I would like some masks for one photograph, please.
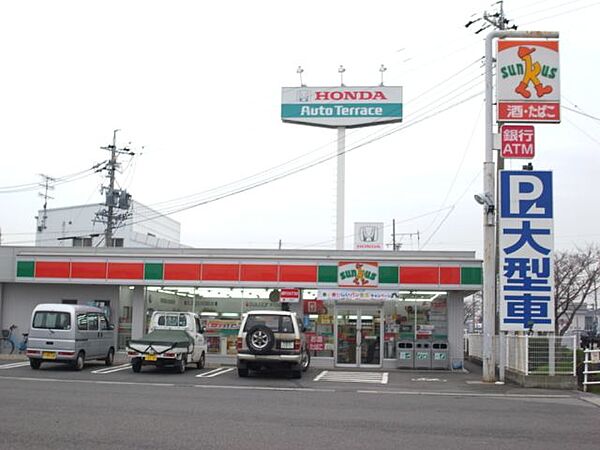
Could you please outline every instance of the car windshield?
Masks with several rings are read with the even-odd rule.
[[[274,332],[281,333],[293,333],[294,330],[291,316],[269,315],[249,315],[245,324],[244,331],[249,331],[253,326],[260,325],[266,326]]]
[[[35,328],[42,328],[64,330],[69,330],[71,327],[71,323],[70,314],[66,312],[39,311],[35,313],[32,326]]]

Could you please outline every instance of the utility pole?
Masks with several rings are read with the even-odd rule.
[[[504,37],[509,35],[507,28],[517,30],[516,25],[510,25],[504,14],[503,0],[499,0],[495,5],[499,5],[498,11],[491,13],[484,11],[483,16],[468,22],[464,27],[468,27],[480,21],[486,22],[474,33],[477,34],[489,28],[496,30],[488,34],[486,39],[485,68],[485,95],[486,107],[485,114],[486,140],[484,164],[484,193],[489,203],[484,205],[483,224],[484,231],[483,262],[483,295],[482,304],[483,326],[483,364],[482,376],[484,381],[491,382],[495,381],[496,355],[493,340],[496,333],[497,305],[498,267],[499,263],[497,246],[499,241],[498,236],[496,199],[498,195],[496,181],[497,174],[503,167],[503,161],[498,151],[496,170],[494,166],[493,147],[493,81],[492,77],[493,69],[493,61],[492,42],[495,37]],[[503,360],[500,364],[501,379],[503,377]]]
[[[396,233],[395,218],[392,221],[392,247],[393,251],[399,251],[402,246],[402,242],[396,242],[396,236],[404,237],[405,236],[409,236],[411,240],[412,245],[412,237],[417,235],[417,250],[420,246],[420,231],[414,232],[400,233]]]
[[[116,141],[116,136],[119,129],[113,131],[113,144],[100,149],[111,151],[111,156],[103,170],[108,170],[108,175],[109,183],[108,187],[103,186],[102,190],[105,194],[105,204],[106,208],[96,213],[96,217],[93,221],[98,221],[106,224],[104,236],[105,246],[109,247],[113,246],[113,234],[118,222],[125,220],[129,215],[128,211],[131,205],[131,196],[125,190],[115,189],[115,175],[116,171],[119,166],[117,159],[120,154],[134,155],[128,147],[117,148]],[[114,209],[126,210],[125,213],[116,213]]]
[[[116,156],[116,135],[119,130],[118,129],[113,131],[113,142],[111,148],[104,148],[111,151],[111,156],[108,168],[109,176],[108,174],[109,179],[108,198],[112,199],[107,204],[108,209],[107,213],[107,221],[105,235],[105,246],[108,247],[112,246],[112,239],[114,222],[114,205],[112,200],[114,189],[115,177],[116,163],[117,165]]]
[[[42,232],[48,227],[46,226],[47,220],[47,203],[49,198],[52,199],[54,198],[48,195],[48,190],[54,190],[54,186],[50,184],[56,181],[56,179],[44,174],[39,174],[42,178],[42,182],[40,185],[44,191],[43,193],[38,193],[39,196],[44,198],[42,218],[36,217],[38,220],[38,226],[37,228],[38,232]]]

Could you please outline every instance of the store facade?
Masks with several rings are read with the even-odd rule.
[[[307,340],[314,364],[322,367],[391,368],[422,364],[426,367],[435,367],[433,347],[441,348],[437,367],[461,367],[463,355],[463,298],[481,289],[481,261],[475,258],[474,252],[425,252],[216,249],[153,249],[0,247],[0,324],[3,330],[15,322],[21,331],[27,330],[31,312],[36,305],[43,302],[93,304],[103,307],[117,326],[117,345],[123,349],[128,339],[144,334],[149,315],[155,310],[195,311],[200,315],[207,329],[210,360],[232,361],[235,356],[235,340],[242,315],[245,311],[288,309],[297,312],[305,324]],[[428,348],[429,356],[419,363],[419,349]]]

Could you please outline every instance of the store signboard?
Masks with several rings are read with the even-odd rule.
[[[501,156],[504,158],[521,158],[532,159],[535,155],[534,125],[503,125],[501,128]]]
[[[338,286],[343,287],[362,287],[364,288],[377,287],[379,283],[379,268],[377,262],[338,262]]]
[[[348,87],[344,86],[332,87],[303,87],[282,87],[281,114],[282,121],[286,122],[327,127],[356,127],[398,122],[402,121],[403,106],[402,101],[402,87],[379,86],[375,87]]]
[[[285,288],[280,290],[280,303],[299,303],[300,297],[300,291],[299,289],[291,288]]]
[[[317,294],[319,299],[326,301],[382,301],[395,299],[399,299],[398,291],[392,290],[371,290],[349,289],[320,289]]]
[[[354,229],[354,250],[384,250],[383,234],[384,226],[383,222],[356,222]]]
[[[555,322],[553,264],[553,198],[552,171],[500,171],[500,219],[499,223],[500,281],[500,308],[501,314],[500,331],[542,331],[553,332]]]
[[[554,123],[560,122],[560,82],[559,59],[559,40],[521,40],[499,39],[497,53],[497,101],[498,107],[497,118],[498,122],[521,122]]]
[[[312,334],[308,337],[308,346],[310,351],[324,351],[325,349],[325,340],[324,336]]]
[[[207,320],[206,325],[207,330],[238,330],[240,326],[241,322],[240,320],[223,320],[216,319],[212,320]]]

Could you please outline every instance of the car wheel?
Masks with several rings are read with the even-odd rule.
[[[105,365],[108,366],[112,366],[114,362],[114,357],[115,353],[114,348],[111,347],[109,350],[107,355],[105,359]]]
[[[199,369],[203,369],[205,366],[205,354],[204,351],[201,355],[200,359],[197,363],[197,368]]]
[[[310,355],[309,351],[308,351],[305,349],[302,354],[301,367],[303,372],[305,372],[308,370],[310,363],[311,358]]]
[[[35,370],[36,370],[40,369],[42,361],[39,359],[30,359],[30,367]]]
[[[269,327],[262,325],[256,325],[249,330],[246,337],[246,343],[251,353],[258,354],[266,354],[273,348],[275,341],[274,333]]]
[[[84,368],[85,362],[85,356],[83,352],[79,352],[74,362],[72,363],[73,365],[74,370],[80,371]]]
[[[177,372],[181,374],[185,372],[186,365],[186,361],[187,355],[182,355],[182,357],[181,359],[176,361],[175,367]]]
[[[238,376],[243,378],[248,377],[249,373],[249,369],[245,368],[238,368]]]
[[[139,358],[133,358],[131,362],[133,372],[138,373],[141,371],[142,365],[142,359],[138,357]]]

